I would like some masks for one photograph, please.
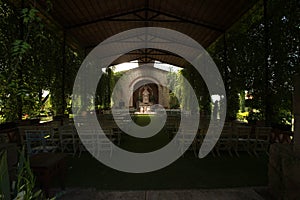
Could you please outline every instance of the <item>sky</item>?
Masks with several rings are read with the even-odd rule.
[[[118,72],[127,70],[135,68],[139,67],[138,66],[138,65],[137,61],[131,61],[133,62],[128,62],[120,64],[115,66],[115,68],[114,72]],[[176,72],[180,70],[181,68],[182,70],[182,68],[174,66],[169,64],[161,63],[157,61],[155,61],[154,67],[160,69],[167,71],[168,71],[172,70],[170,71]]]

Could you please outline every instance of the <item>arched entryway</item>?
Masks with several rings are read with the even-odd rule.
[[[140,104],[142,103],[147,104],[149,104],[149,106],[156,104],[158,104],[159,94],[159,87],[157,84],[153,83],[148,83],[144,84],[142,83],[146,81],[141,81],[134,85],[133,101],[133,106],[137,109],[138,109]],[[148,95],[148,101],[146,98]]]

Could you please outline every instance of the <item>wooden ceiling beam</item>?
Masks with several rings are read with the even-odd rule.
[[[68,30],[79,28],[90,25],[105,21],[112,21],[113,19],[121,17],[126,16],[140,12],[145,10],[145,8],[140,8],[142,9],[137,9],[130,11],[123,12],[116,14],[100,18],[94,20],[88,21],[65,27]]]
[[[208,22],[199,21],[193,20],[186,18],[173,14],[164,12],[150,8],[140,8],[142,9],[137,9],[130,11],[123,12],[109,16],[104,17],[89,21],[65,27],[68,30],[70,30],[94,24],[101,22],[136,22],[143,23],[150,22],[171,23],[186,23],[203,27],[217,32],[223,33],[226,31],[225,30],[221,28],[211,24]],[[167,19],[157,19],[160,15],[168,17],[173,19],[165,20]],[[145,18],[142,18],[138,13],[140,12],[144,12],[146,13]],[[128,15],[133,15],[137,17],[138,18],[120,18],[126,16],[130,16]],[[149,11],[155,13],[152,17],[148,17],[149,15]]]
[[[149,11],[154,12],[158,14],[166,16],[178,20],[175,22],[180,22],[187,23],[199,26],[210,29],[211,30],[216,31],[222,33],[223,33],[226,31],[220,27],[219,27],[208,22],[192,20],[188,18],[182,17],[179,16],[175,14],[169,13],[164,12],[150,8],[149,7]]]

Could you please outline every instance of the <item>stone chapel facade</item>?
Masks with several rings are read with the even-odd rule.
[[[120,107],[124,106],[125,107],[133,108],[139,110],[141,106],[151,106],[156,104],[160,104],[162,106],[167,109],[170,107],[169,102],[169,90],[167,86],[167,76],[168,72],[164,70],[158,69],[153,67],[153,64],[146,64],[148,65],[143,65],[137,68],[132,69],[123,74],[127,77],[123,79],[124,84],[121,82],[119,89],[115,91],[114,98],[114,106]],[[125,99],[129,99],[129,102],[124,103]]]

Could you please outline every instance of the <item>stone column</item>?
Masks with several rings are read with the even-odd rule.
[[[169,102],[170,101],[169,98],[169,89],[167,87],[163,87],[164,95],[164,107],[169,108],[170,107]]]
[[[163,100],[162,96],[163,96],[162,86],[160,85],[158,85],[158,104],[163,105]]]
[[[129,98],[129,100],[128,107],[132,107],[133,105],[133,96],[132,89],[130,88],[129,94],[132,94]],[[126,104],[125,103],[125,105],[126,105]]]
[[[294,96],[293,103],[294,121],[294,149],[300,156],[300,75],[296,75],[294,79]]]

